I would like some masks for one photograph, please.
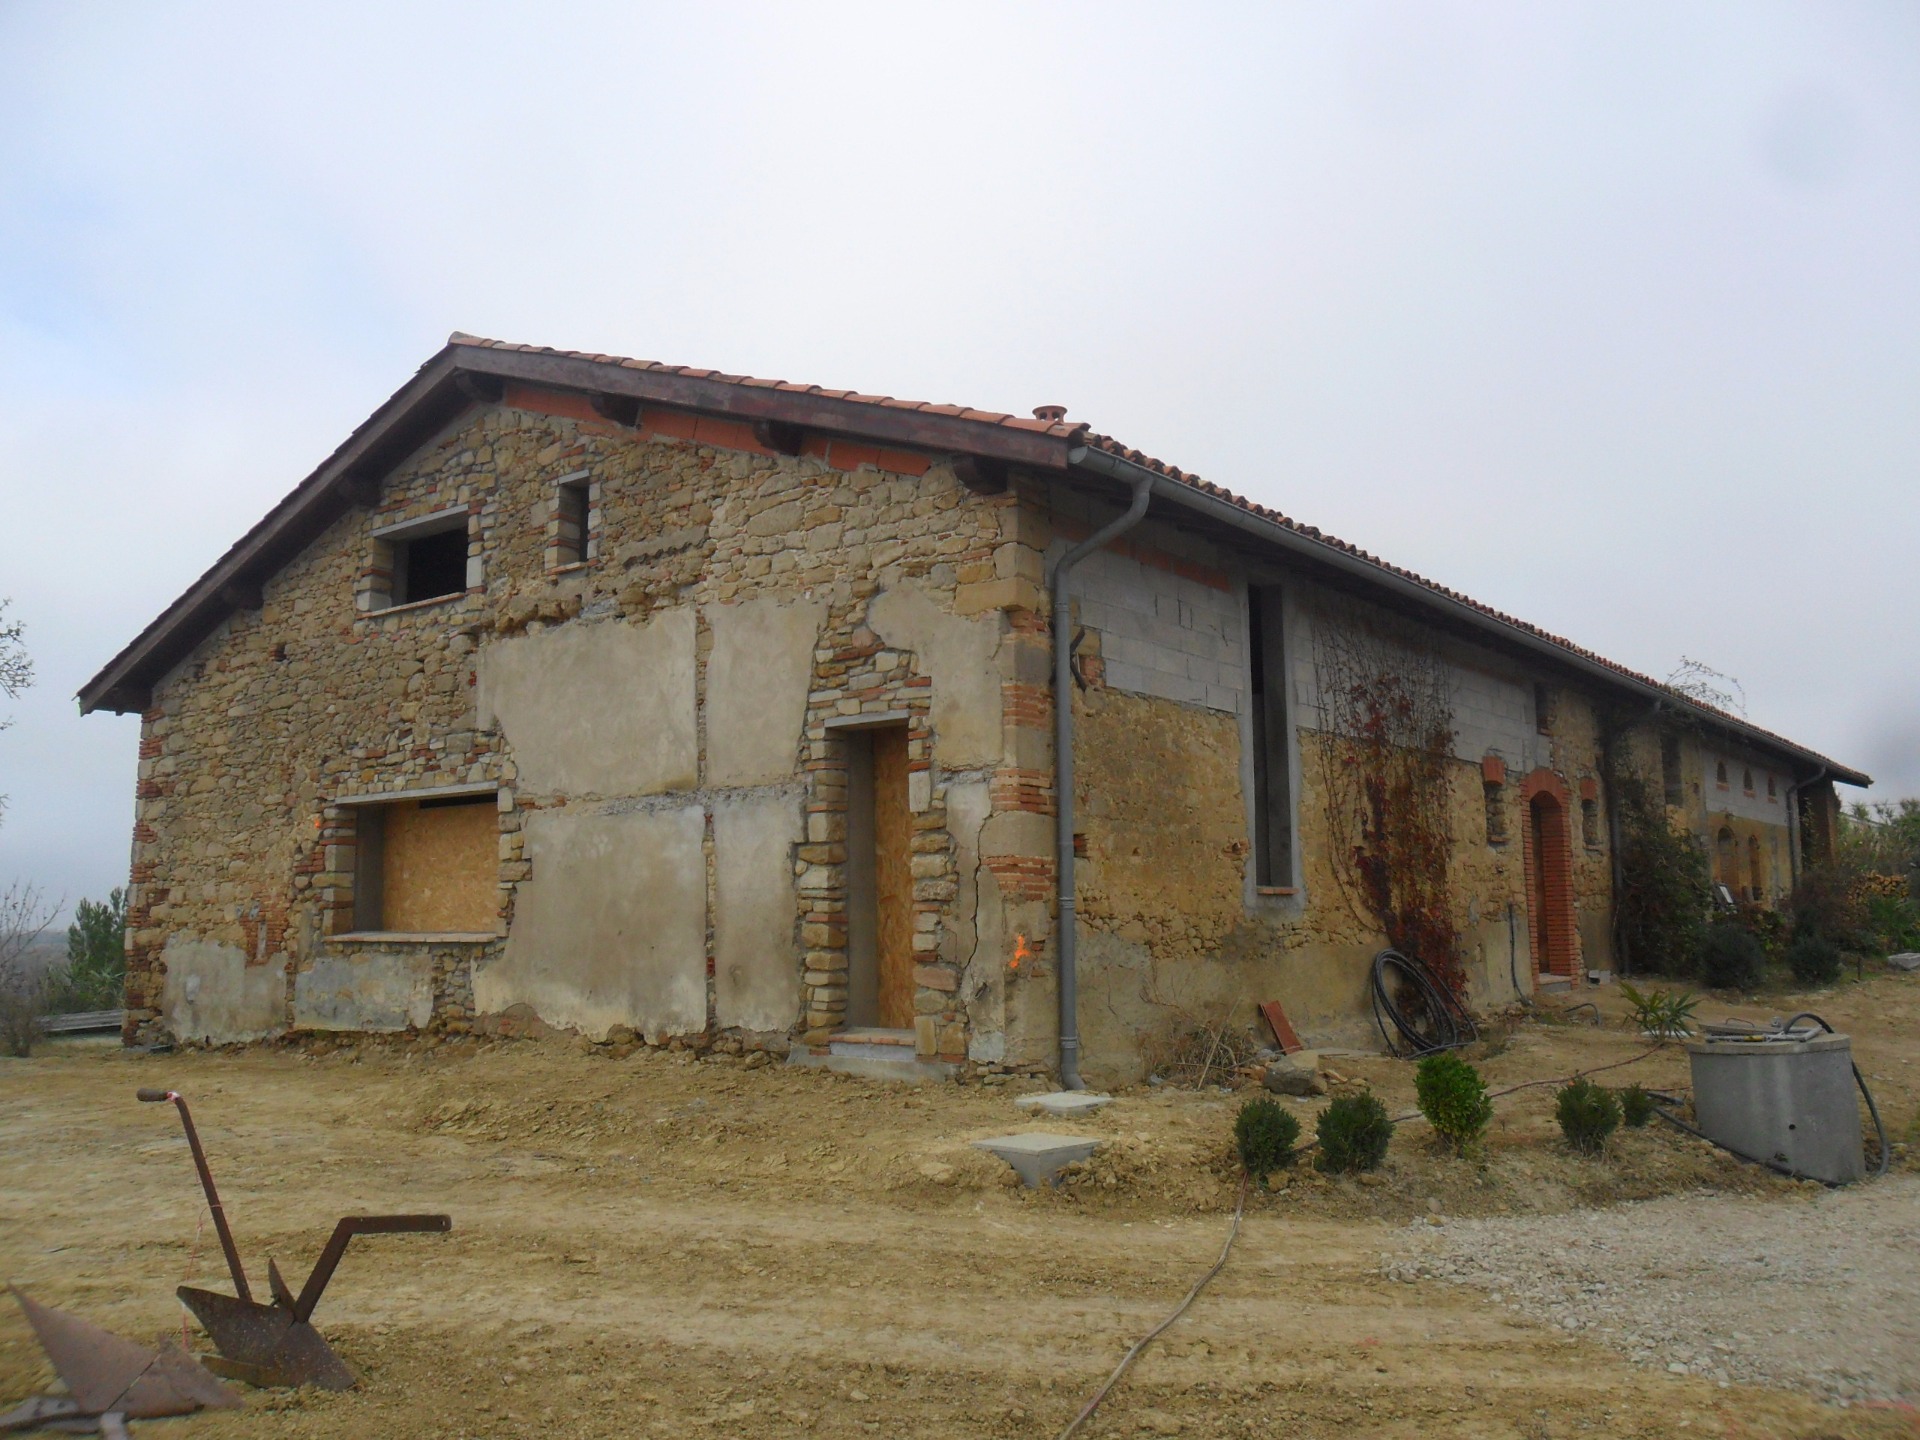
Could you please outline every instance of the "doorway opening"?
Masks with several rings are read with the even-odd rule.
[[[910,1030],[914,1027],[912,825],[909,799],[907,726],[891,724],[848,731],[847,848],[848,912],[848,992],[846,1024],[849,1029]]]
[[[1530,935],[1537,971],[1544,977],[1571,977],[1575,971],[1575,921],[1573,913],[1567,809],[1551,790],[1540,789],[1529,798],[1528,870]]]

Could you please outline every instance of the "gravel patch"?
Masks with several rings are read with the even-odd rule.
[[[1920,1176],[1898,1176],[1841,1190],[1770,1202],[1702,1193],[1541,1218],[1420,1221],[1409,1227],[1403,1249],[1382,1254],[1382,1271],[1392,1281],[1436,1279],[1482,1288],[1495,1301],[1531,1319],[1608,1343],[1638,1363],[1721,1381],[1781,1386],[1833,1402],[1920,1398]]]

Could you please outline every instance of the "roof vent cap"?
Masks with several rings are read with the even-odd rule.
[[[1032,412],[1035,418],[1050,424],[1063,421],[1067,413],[1067,407],[1062,405],[1047,404],[1034,407]]]

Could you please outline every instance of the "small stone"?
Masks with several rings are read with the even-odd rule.
[[[1317,1070],[1309,1070],[1286,1061],[1277,1061],[1267,1066],[1263,1081],[1265,1088],[1274,1093],[1301,1097],[1327,1094],[1327,1087]]]

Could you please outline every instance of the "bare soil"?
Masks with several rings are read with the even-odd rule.
[[[396,1040],[141,1056],[108,1045],[54,1044],[30,1061],[0,1062],[0,1273],[41,1299],[143,1339],[183,1333],[174,1285],[225,1281],[176,1116],[132,1099],[136,1086],[173,1086],[192,1102],[244,1254],[259,1281],[272,1253],[296,1285],[340,1214],[446,1209],[454,1233],[356,1240],[315,1318],[365,1380],[350,1394],[249,1392],[246,1410],[167,1423],[151,1432],[201,1436],[1056,1435],[1129,1344],[1163,1316],[1217,1255],[1239,1187],[1229,1145],[1237,1095],[1141,1088],[1085,1122],[1033,1122],[1004,1086],[901,1088],[729,1058],[606,1053],[552,1041],[480,1044]],[[1552,1126],[1548,1085],[1502,1098],[1485,1153],[1471,1161],[1438,1153],[1420,1125],[1403,1126],[1379,1183],[1327,1179],[1300,1165],[1254,1197],[1226,1271],[1117,1389],[1086,1434],[1912,1437],[1910,1409],[1825,1406],[1809,1392],[1673,1374],[1460,1284],[1393,1281],[1381,1266],[1419,1216],[1540,1217],[1678,1194],[1690,1205],[1771,1215],[1807,1203],[1807,1191],[1661,1128],[1625,1134],[1603,1160],[1569,1155]],[[1544,1019],[1495,1035],[1478,1060],[1496,1089],[1629,1060],[1602,1079],[1684,1089],[1685,1055],[1620,1030]],[[1910,1143],[1920,1094],[1920,980],[1890,975],[1811,1002],[1851,1034],[1892,1127]],[[1088,1133],[1108,1143],[1059,1191],[1027,1192],[969,1140],[1033,1127]],[[23,1319],[0,1307],[0,1405],[51,1379]],[[1411,1067],[1388,1059],[1331,1059],[1346,1082],[1372,1084],[1395,1112],[1413,1109]],[[1294,1102],[1309,1129],[1319,1102]]]

